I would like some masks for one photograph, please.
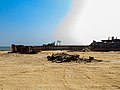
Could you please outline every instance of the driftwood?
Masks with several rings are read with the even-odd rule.
[[[97,60],[93,58],[95,57],[89,57],[89,59],[82,57],[81,59],[79,55],[71,55],[64,53],[58,53],[56,54],[52,54],[51,56],[47,56],[47,59],[50,61],[59,63],[66,62],[76,61],[77,62],[82,62],[87,63],[96,61],[94,62],[100,62],[103,60]]]

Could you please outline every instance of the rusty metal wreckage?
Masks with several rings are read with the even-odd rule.
[[[61,41],[57,41],[57,43],[55,46],[55,42],[46,44],[44,44],[41,46],[31,46],[17,45],[13,44],[11,45],[11,49],[13,53],[29,54],[33,54],[37,53],[41,51],[50,50],[62,50],[77,51],[84,51],[82,52],[89,51],[120,51],[120,39],[118,39],[113,37],[110,39],[109,37],[108,40],[101,40],[101,42],[98,42],[94,41],[89,45],[61,45],[61,43],[60,45]]]

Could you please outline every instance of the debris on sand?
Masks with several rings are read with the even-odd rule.
[[[47,56],[48,60],[54,62],[68,62],[75,61],[79,60],[79,55],[71,55],[64,53],[59,53],[55,54],[52,54],[52,56]]]
[[[90,56],[89,59],[82,57],[81,59],[79,55],[71,55],[64,53],[58,53],[56,54],[52,54],[51,56],[47,56],[47,59],[50,61],[58,63],[66,62],[70,62],[74,61],[78,62],[82,62],[87,63],[96,61],[94,62],[100,62],[103,60],[99,60],[93,59],[95,58]]]

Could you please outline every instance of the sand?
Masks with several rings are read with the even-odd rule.
[[[82,63],[69,62],[65,63],[53,63],[47,60],[46,56],[48,55],[52,55],[50,54],[60,52],[62,51],[46,51],[31,55],[27,54],[21,54],[9,53],[8,55],[7,51],[0,51],[0,90],[120,90],[120,52],[68,52],[66,53],[73,54],[79,54],[81,58],[82,56],[87,57],[91,56],[95,57],[95,59],[103,60],[103,62],[99,62],[87,63],[86,64]]]

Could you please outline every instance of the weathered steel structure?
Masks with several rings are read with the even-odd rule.
[[[108,40],[101,40],[101,42],[98,42],[94,41],[89,45],[91,46],[89,46],[92,51],[120,51],[120,39],[118,39],[113,37],[110,39],[109,37]]]
[[[33,54],[41,51],[50,50],[63,50],[78,51],[90,51],[88,50],[95,51],[120,51],[120,39],[118,39],[113,37],[110,39],[109,37],[108,40],[101,40],[101,42],[98,42],[94,41],[89,45],[61,45],[59,44],[55,45],[55,42],[47,44],[48,45],[44,44],[41,46],[31,46],[17,45],[12,44],[11,49],[12,47],[12,52],[16,53],[27,54]],[[60,40],[59,43],[61,42]]]
[[[17,53],[26,54],[35,54],[41,51],[38,49],[36,48],[38,47],[31,46],[17,45],[12,44],[11,49],[13,53]]]
[[[12,52],[17,53],[27,54],[36,53],[41,51],[50,50],[67,50],[76,51],[80,51],[88,47],[88,45],[84,46],[85,45],[56,45],[52,43],[52,44],[45,45],[39,46],[28,46],[20,45],[16,45],[12,44],[11,48],[12,46]]]

